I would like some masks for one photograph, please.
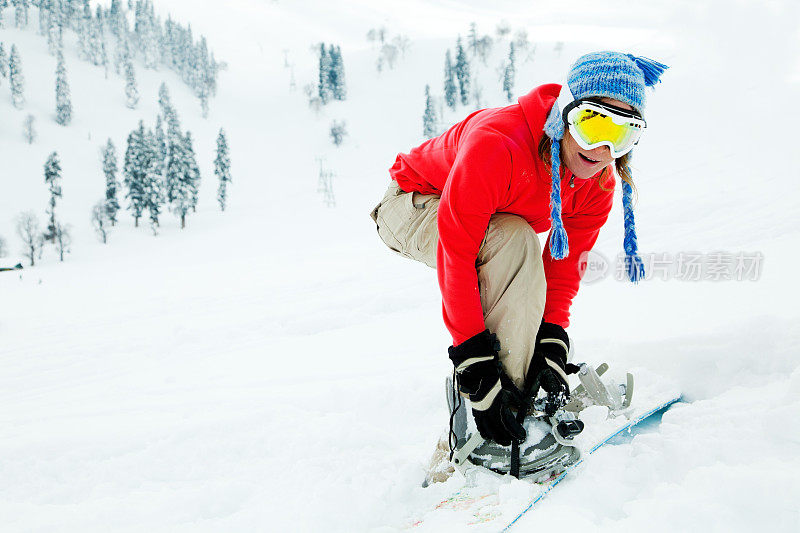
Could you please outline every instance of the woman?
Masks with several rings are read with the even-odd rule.
[[[525,430],[511,412],[521,408],[543,388],[555,402],[563,402],[568,394],[567,375],[576,368],[567,363],[569,308],[580,284],[582,256],[592,248],[612,206],[615,172],[622,179],[626,261],[631,282],[643,277],[643,266],[638,254],[631,203],[632,179],[628,165],[630,154],[644,128],[645,87],[653,86],[667,66],[649,59],[616,52],[597,52],[580,57],[569,70],[568,85],[574,100],[561,112],[556,102],[562,87],[555,84],[539,86],[510,106],[476,111],[441,135],[399,156],[390,171],[392,182],[384,198],[371,214],[382,240],[393,251],[436,268],[442,296],[444,321],[454,340],[448,351],[457,375],[459,392],[470,400],[476,426],[483,437],[504,446],[525,440]],[[537,234],[550,229],[550,234],[543,254]]]

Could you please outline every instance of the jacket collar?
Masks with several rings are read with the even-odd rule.
[[[562,86],[559,84],[546,84],[535,88],[525,95],[521,96],[518,100],[523,112],[526,121],[532,136],[537,142],[543,133],[544,124],[551,109],[558,97]]]

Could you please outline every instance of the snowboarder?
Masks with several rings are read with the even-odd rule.
[[[389,171],[392,181],[382,201],[370,212],[381,239],[391,250],[436,269],[442,296],[443,320],[454,341],[449,350],[459,394],[469,399],[475,426],[483,438],[503,446],[524,442],[526,433],[517,412],[526,412],[541,389],[555,404],[564,405],[569,395],[567,376],[578,368],[567,361],[569,349],[569,311],[587,261],[585,255],[592,248],[611,210],[617,175],[621,180],[624,215],[625,266],[630,281],[642,279],[645,269],[638,254],[632,207],[633,183],[629,164],[632,150],[644,129],[645,88],[654,86],[667,66],[651,59],[606,50],[581,56],[571,67],[566,81],[571,95],[562,111],[559,107],[560,84],[540,85],[508,107],[477,110],[442,134],[399,156]],[[544,254],[537,235],[550,229]]]

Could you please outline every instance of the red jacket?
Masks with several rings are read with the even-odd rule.
[[[548,168],[538,156],[538,145],[548,113],[558,96],[561,87],[555,83],[537,87],[510,106],[476,111],[441,135],[427,141],[405,154],[399,154],[389,173],[402,190],[441,195],[438,213],[439,243],[437,253],[437,273],[443,300],[444,321],[456,345],[485,329],[478,287],[476,260],[492,214],[499,212],[516,214],[524,218],[538,234],[550,229],[549,206],[551,179]],[[612,169],[607,167],[603,182],[604,192],[599,185],[599,174],[589,179],[574,181],[574,188],[569,187],[571,172],[563,166],[561,193],[563,223],[568,235],[569,255],[561,260],[552,259],[548,244],[542,254],[547,285],[544,321],[568,327],[570,304],[577,293],[581,275],[578,263],[583,252],[591,249],[612,207],[615,182]]]

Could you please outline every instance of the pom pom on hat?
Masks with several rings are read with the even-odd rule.
[[[644,76],[644,82],[646,87],[651,87],[660,82],[660,77],[668,67],[668,66],[657,61],[641,56],[638,57],[631,54],[626,55],[641,69]]]

